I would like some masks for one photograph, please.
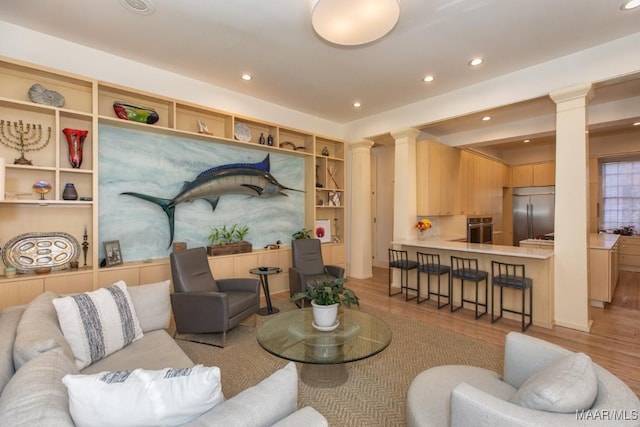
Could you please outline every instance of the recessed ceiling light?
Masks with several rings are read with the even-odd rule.
[[[633,126],[640,126],[640,121],[636,122],[635,123],[634,121]]]
[[[483,63],[483,59],[478,57],[471,59],[468,63],[468,65],[473,66],[477,66]]]
[[[492,119],[492,117],[490,116],[484,116],[483,118],[482,116],[482,121],[488,121]]]
[[[152,0],[120,0],[121,5],[128,10],[134,13],[144,15],[152,15],[155,11],[155,7],[151,1]]]
[[[362,107],[361,106],[361,103],[358,101],[353,102],[353,107],[358,108]]]
[[[250,74],[246,74],[246,73],[241,76],[243,80],[248,81],[252,80],[252,76]]]
[[[529,139],[526,139],[522,142],[527,143],[531,142],[530,141]]]
[[[425,82],[432,82],[434,80],[434,76],[432,75],[428,75],[423,78],[424,83]]]
[[[627,1],[621,5],[620,9],[624,11],[632,10],[640,6],[640,0],[631,0]]]

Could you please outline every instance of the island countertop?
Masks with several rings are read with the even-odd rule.
[[[443,236],[437,236],[433,237],[429,237],[423,240],[415,239],[395,240],[391,242],[394,245],[410,246],[420,248],[425,248],[446,250],[493,255],[509,256],[513,257],[539,259],[548,259],[554,256],[553,249],[545,249],[521,247],[486,244],[470,243],[450,240]]]
[[[619,234],[591,233],[589,236],[589,247],[592,249],[611,250],[615,244],[618,240],[620,236]]]

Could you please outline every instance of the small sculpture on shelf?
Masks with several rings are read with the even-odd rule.
[[[78,198],[78,194],[76,189],[73,183],[66,183],[62,195],[63,200],[71,201],[79,199]]]
[[[259,139],[259,144],[261,145],[265,145],[266,141],[263,133],[261,133]]]
[[[83,158],[83,146],[85,139],[88,134],[88,130],[82,130],[66,128],[62,130],[62,131],[66,138],[68,146],[69,154],[69,159],[70,163],[73,168],[80,168]]]
[[[36,83],[29,88],[28,95],[31,101],[35,103],[57,107],[62,107],[65,102],[65,98],[59,93],[55,91],[47,89],[40,84]]]
[[[118,118],[126,120],[149,124],[155,124],[159,119],[159,115],[153,108],[131,104],[123,102],[114,102],[113,107]]]
[[[84,265],[86,268],[87,264],[87,254],[89,245],[88,240],[87,228],[85,226],[83,237],[82,248],[84,259]]]
[[[273,146],[274,144],[274,139],[272,135],[270,133],[267,138],[267,145],[269,146]]]
[[[40,194],[40,200],[44,200],[44,195],[51,191],[52,187],[50,183],[45,181],[37,181],[37,182],[33,184],[32,188],[36,193]]]
[[[327,148],[326,146],[322,149],[321,154],[324,156],[329,156],[330,154],[328,147]]]
[[[0,142],[7,147],[20,152],[21,156],[14,160],[14,164],[23,165],[33,165],[31,160],[25,159],[24,152],[39,151],[43,149],[49,144],[51,135],[51,126],[48,130],[46,142],[42,142],[43,138],[42,125],[31,124],[27,123],[26,127],[21,120],[14,122],[0,120]]]

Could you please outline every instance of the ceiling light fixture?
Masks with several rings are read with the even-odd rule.
[[[427,82],[432,82],[434,80],[434,76],[430,75],[428,75],[423,78],[423,81],[429,83]]]
[[[241,76],[241,77],[243,80],[248,81],[252,80],[252,76],[250,74],[246,74],[246,73]]]
[[[398,21],[400,13],[400,6],[398,0],[311,0],[311,19],[313,28],[320,37],[334,44],[350,46],[362,45],[380,39],[392,30]]]
[[[482,121],[488,121],[492,119],[492,117],[490,116],[484,116],[483,118],[482,116]]]
[[[468,64],[470,66],[477,66],[483,63],[483,59],[478,57],[479,58],[474,58],[469,61]]]
[[[640,0],[631,0],[627,1],[621,5],[620,9],[624,11],[632,10],[640,6]]]
[[[530,141],[529,139],[526,139],[522,142],[527,143],[531,142]]]
[[[361,106],[361,103],[358,101],[353,102],[353,107],[358,108],[362,107]]]
[[[640,121],[636,122],[635,123],[634,121],[633,126],[640,126]]]
[[[134,13],[144,15],[152,15],[155,11],[155,7],[150,0],[120,0],[121,5],[126,9]]]

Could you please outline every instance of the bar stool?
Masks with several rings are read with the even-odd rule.
[[[478,269],[478,263],[477,259],[465,258],[451,256],[451,284],[450,288],[451,306],[451,312],[454,312],[463,307],[465,302],[471,303],[475,305],[475,320],[481,317],[488,313],[487,305],[488,303],[488,272]],[[459,278],[461,282],[461,305],[454,309],[453,297],[454,295],[454,286],[453,279]],[[465,281],[470,281],[475,283],[475,300],[469,300],[464,298],[464,285]],[[479,302],[478,298],[479,294],[479,282],[485,281],[485,296],[484,303]],[[484,307],[484,311],[478,316],[478,306]]]
[[[409,289],[418,292],[418,289],[409,287],[408,282],[408,274],[410,270],[417,269],[418,265],[417,261],[409,260],[408,257],[408,252],[404,250],[389,249],[389,296],[400,294],[404,289],[406,293],[406,301],[409,301],[417,297],[409,298]],[[391,289],[392,279],[392,268],[401,269],[401,286],[399,292],[392,293]]]
[[[514,264],[504,263],[496,261],[492,261],[492,299],[491,322],[493,323],[503,317],[503,311],[521,315],[522,317],[522,331],[524,332],[532,323],[532,279],[525,277],[525,266],[522,264]],[[503,291],[505,287],[522,290],[522,311],[504,308],[503,305]],[[494,305],[493,286],[500,286],[500,316],[494,318]],[[529,312],[527,315],[525,300],[527,288],[529,291]],[[525,324],[526,317],[530,320]]]
[[[450,282],[451,278],[450,273],[451,270],[449,266],[440,264],[440,255],[420,252],[417,252],[418,267],[417,280],[417,286],[418,290],[417,303],[420,303],[430,299],[431,295],[437,296],[437,308],[440,309],[446,306],[451,302],[449,293],[450,289]],[[420,295],[421,283],[420,279],[421,273],[427,274],[427,297],[421,300]],[[433,275],[437,276],[438,281],[437,288],[437,292],[431,291],[431,276]],[[441,276],[447,274],[447,280],[446,285],[447,293],[443,294],[441,287]],[[443,304],[440,302],[442,297],[447,298],[447,302]]]

